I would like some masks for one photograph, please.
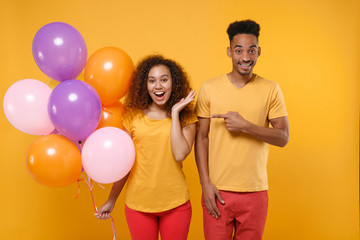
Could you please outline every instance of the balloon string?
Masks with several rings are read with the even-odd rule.
[[[114,114],[113,113],[109,111],[106,107],[102,106],[102,109],[106,112],[110,114]]]
[[[110,216],[110,217],[112,221],[112,226],[113,236],[113,240],[116,240],[117,234],[116,233],[115,224],[114,220],[112,216]]]
[[[90,192],[92,199],[93,205],[96,213],[97,211],[98,213],[98,210],[96,206],[93,194],[93,187],[95,186],[91,186],[90,188]],[[90,186],[92,181],[90,178]]]
[[[79,179],[81,178],[77,179],[78,190],[77,194],[75,198],[76,199],[79,197],[80,193],[80,181],[83,181],[83,179]]]
[[[80,174],[83,176],[83,179],[87,184],[89,188],[93,204],[95,212],[96,212],[97,214],[98,210],[96,206],[95,201],[93,194],[93,189],[94,185],[92,185],[92,178],[91,180],[88,176],[88,180],[85,179],[83,175],[84,174]],[[113,236],[113,240],[114,240],[118,239],[116,237],[117,235],[115,227],[114,219],[111,215],[110,217],[112,221],[112,228]],[[99,184],[98,185],[102,187],[104,187]]]
[[[81,175],[82,176],[84,181],[85,181],[88,186],[89,186],[89,184],[85,177],[84,176],[82,172]]]
[[[79,146],[78,150],[79,148],[80,153],[82,153],[82,151],[84,143],[83,141],[78,141],[77,144]]]

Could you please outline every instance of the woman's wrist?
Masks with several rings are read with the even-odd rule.
[[[174,117],[178,118],[179,114],[179,112],[175,110],[172,110],[171,114],[172,118],[176,118]]]

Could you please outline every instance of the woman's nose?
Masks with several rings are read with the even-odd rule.
[[[155,83],[155,87],[156,89],[160,89],[162,86],[160,81],[156,81]]]

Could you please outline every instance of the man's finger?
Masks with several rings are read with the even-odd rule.
[[[220,212],[217,207],[216,203],[216,199],[212,199],[211,198],[210,203],[212,209],[212,213],[211,213],[213,217],[218,218],[220,216]]]
[[[216,208],[215,210],[211,200],[208,200],[205,205],[206,205],[206,207],[210,215],[211,215],[215,218],[217,218]]]
[[[220,212],[216,205],[215,201],[213,204],[213,209],[215,214],[213,215],[216,219],[217,218],[220,216]]]
[[[224,206],[225,202],[222,197],[219,191],[218,193],[217,191],[216,195],[221,204],[223,204]]]
[[[214,212],[212,208],[211,203],[206,201],[205,204],[206,207],[209,213],[209,214],[214,215]]]
[[[227,114],[213,114],[215,115],[211,115],[210,118],[226,118],[227,116]]]

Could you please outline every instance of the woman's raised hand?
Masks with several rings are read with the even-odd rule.
[[[190,91],[186,98],[183,98],[172,107],[172,115],[177,114],[179,114],[186,106],[187,105],[194,100],[196,95],[195,90],[191,90],[193,91]]]

